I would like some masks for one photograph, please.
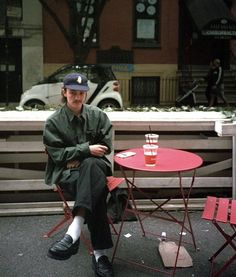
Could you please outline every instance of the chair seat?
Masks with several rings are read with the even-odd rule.
[[[211,272],[210,277],[218,277],[232,262],[236,260],[236,247],[235,243],[236,233],[236,200],[225,198],[217,198],[212,196],[208,196],[207,198],[202,216],[203,219],[212,221],[212,222],[221,235],[223,236],[225,240],[224,244],[219,247],[218,250],[208,259],[211,263]],[[231,246],[235,253],[226,261],[224,263],[218,271],[213,272],[213,263],[215,259],[227,246]],[[230,232],[227,228],[223,228],[227,226],[226,225],[231,226]]]
[[[213,221],[214,220],[218,222],[227,223],[234,225],[236,225],[236,200],[232,200],[227,198],[217,198],[212,196],[208,196],[202,216],[203,219],[209,220]]]
[[[120,177],[122,178],[110,176],[108,177],[107,178],[107,185],[110,192],[119,186],[124,180],[124,178]]]

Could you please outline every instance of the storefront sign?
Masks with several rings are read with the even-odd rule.
[[[236,37],[236,22],[232,21],[231,22],[225,19],[220,19],[220,20],[212,22],[208,24],[202,29],[201,34],[204,36],[211,36],[215,38],[231,38]]]

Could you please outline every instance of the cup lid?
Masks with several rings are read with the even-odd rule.
[[[153,144],[144,144],[143,147],[145,148],[147,148],[152,149],[150,148],[155,149],[156,149],[160,146]]]
[[[159,137],[159,135],[157,134],[151,133],[149,134],[145,134],[146,137]]]

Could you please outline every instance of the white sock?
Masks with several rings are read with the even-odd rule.
[[[73,240],[73,243],[75,243],[78,239],[80,236],[82,227],[84,223],[84,218],[80,216],[75,216],[66,233],[67,234],[71,236]]]
[[[104,255],[106,256],[106,249],[101,249],[103,250],[94,250],[94,255],[97,262],[99,258]]]

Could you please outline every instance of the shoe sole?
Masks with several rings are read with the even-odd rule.
[[[95,271],[94,270],[95,276],[96,277],[114,277],[114,274],[110,275],[112,274],[108,275],[100,275]]]
[[[51,253],[53,252],[48,251],[47,256],[50,258],[57,260],[65,260],[69,259],[72,255],[74,255],[78,253],[78,248],[73,250],[68,254],[62,255],[58,255],[55,253]]]
[[[95,271],[94,270],[95,275],[93,276],[98,277],[114,277],[114,274],[110,275],[100,275]]]

